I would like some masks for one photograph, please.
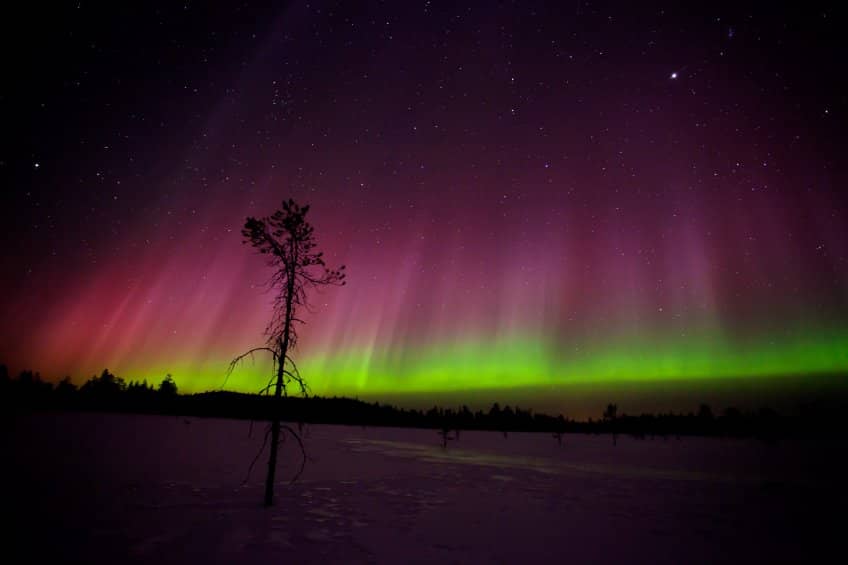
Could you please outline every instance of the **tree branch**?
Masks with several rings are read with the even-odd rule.
[[[289,426],[285,424],[281,424],[281,428],[284,429],[290,433],[298,443],[301,453],[301,464],[299,469],[295,476],[291,479],[290,483],[295,483],[304,470],[307,457],[306,451],[302,440],[297,432]]]
[[[271,432],[271,428],[270,423],[266,429],[262,445],[254,458],[249,466],[246,476],[242,483],[243,487],[248,481],[253,468],[260,457],[264,451],[266,444],[267,446],[268,438]],[[251,420],[251,430],[252,428],[252,422]]]

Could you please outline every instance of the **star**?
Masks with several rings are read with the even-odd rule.
[[[672,72],[670,75],[670,79],[674,80],[678,78],[678,73],[676,72]]]

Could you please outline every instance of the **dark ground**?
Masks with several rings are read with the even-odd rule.
[[[284,482],[296,469],[296,452],[291,440],[283,446],[278,502],[272,510],[260,507],[265,458],[243,486],[246,470],[262,439],[261,425],[248,437],[248,422],[131,415],[42,413],[7,421],[7,462],[3,467],[8,527],[16,563],[154,563],[504,563],[527,562],[620,563],[794,563],[822,561],[839,546],[844,500],[844,442],[786,441],[771,445],[759,441],[697,438],[642,440],[620,437],[616,448],[607,436],[567,435],[561,448],[548,434],[466,432],[443,451],[435,431],[310,425],[306,432],[310,460],[300,481],[292,486]]]

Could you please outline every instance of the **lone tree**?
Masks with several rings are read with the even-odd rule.
[[[289,198],[270,217],[258,218],[248,217],[242,230],[244,241],[268,257],[268,263],[275,271],[268,283],[275,292],[272,317],[266,329],[267,346],[252,349],[235,358],[230,365],[230,373],[240,361],[260,351],[270,353],[273,359],[274,375],[262,392],[267,394],[273,386],[275,399],[270,430],[271,439],[264,499],[265,506],[273,505],[273,490],[281,429],[285,429],[297,440],[303,455],[303,445],[300,437],[292,428],[281,423],[280,398],[287,393],[287,387],[294,383],[303,395],[307,395],[307,386],[290,355],[298,341],[294,323],[304,323],[297,316],[299,309],[308,308],[307,291],[326,285],[345,285],[344,265],[336,270],[326,268],[322,252],[317,252],[313,226],[305,220],[310,206],[301,206]],[[303,470],[304,458],[300,466]]]

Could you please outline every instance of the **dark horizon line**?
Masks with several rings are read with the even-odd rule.
[[[41,380],[36,372],[24,371],[14,380],[0,369],[0,397],[9,412],[16,413],[48,410],[110,412],[260,420],[270,420],[279,413],[287,422],[373,426],[448,430],[487,430],[503,432],[549,432],[560,440],[564,433],[625,434],[638,438],[680,436],[756,437],[768,440],[819,435],[844,429],[848,407],[843,404],[834,409],[818,404],[801,405],[799,415],[786,416],[766,406],[748,412],[732,406],[715,415],[708,404],[701,404],[697,412],[665,412],[630,415],[618,411],[617,404],[609,403],[599,419],[577,420],[494,402],[489,410],[471,410],[464,404],[452,409],[435,405],[428,410],[399,407],[347,397],[285,396],[278,400],[265,394],[221,390],[180,394],[170,374],[156,387],[145,382],[132,381],[128,383],[105,370],[78,387],[66,379],[57,385]]]
[[[596,389],[601,386],[616,385],[640,386],[661,383],[666,386],[678,386],[682,384],[708,385],[725,382],[740,381],[760,384],[769,379],[827,379],[838,388],[842,384],[848,394],[848,371],[822,371],[802,373],[776,373],[767,377],[742,375],[736,376],[696,377],[666,379],[658,378],[608,380],[600,383],[586,382],[574,382],[535,384],[495,387],[481,387],[463,390],[449,389],[439,389],[428,391],[373,391],[365,394],[377,402],[392,404],[391,397],[447,397],[469,392],[497,394],[512,391],[549,391],[557,388],[566,387],[573,390],[588,389]],[[143,385],[152,387],[155,380],[148,381],[147,377],[128,379],[117,376],[105,367],[99,376],[94,374],[81,384],[77,384],[71,375],[66,375],[57,380],[45,380],[39,371],[24,368],[18,372],[18,381],[24,376],[55,388],[65,383],[79,389],[91,381],[108,375],[125,387]],[[226,392],[245,395],[262,395],[268,393],[263,391],[253,392],[226,388],[226,380],[221,386],[187,393],[179,392],[180,396],[200,395],[209,393]],[[309,397],[330,398],[345,398],[369,403],[356,395],[350,396],[343,392],[339,394],[325,395],[310,394]],[[0,382],[11,380],[7,365],[0,363]],[[175,378],[170,372],[166,372],[162,380],[169,380],[176,386]],[[800,401],[796,405],[810,404],[816,402]],[[761,403],[757,408],[770,408],[767,404]],[[734,403],[729,403],[725,408],[735,408]],[[699,407],[709,403],[698,402]],[[468,402],[458,402],[460,407]],[[844,379],[840,384],[836,379]],[[492,403],[501,403],[498,399]],[[684,410],[678,414],[685,414]]]

